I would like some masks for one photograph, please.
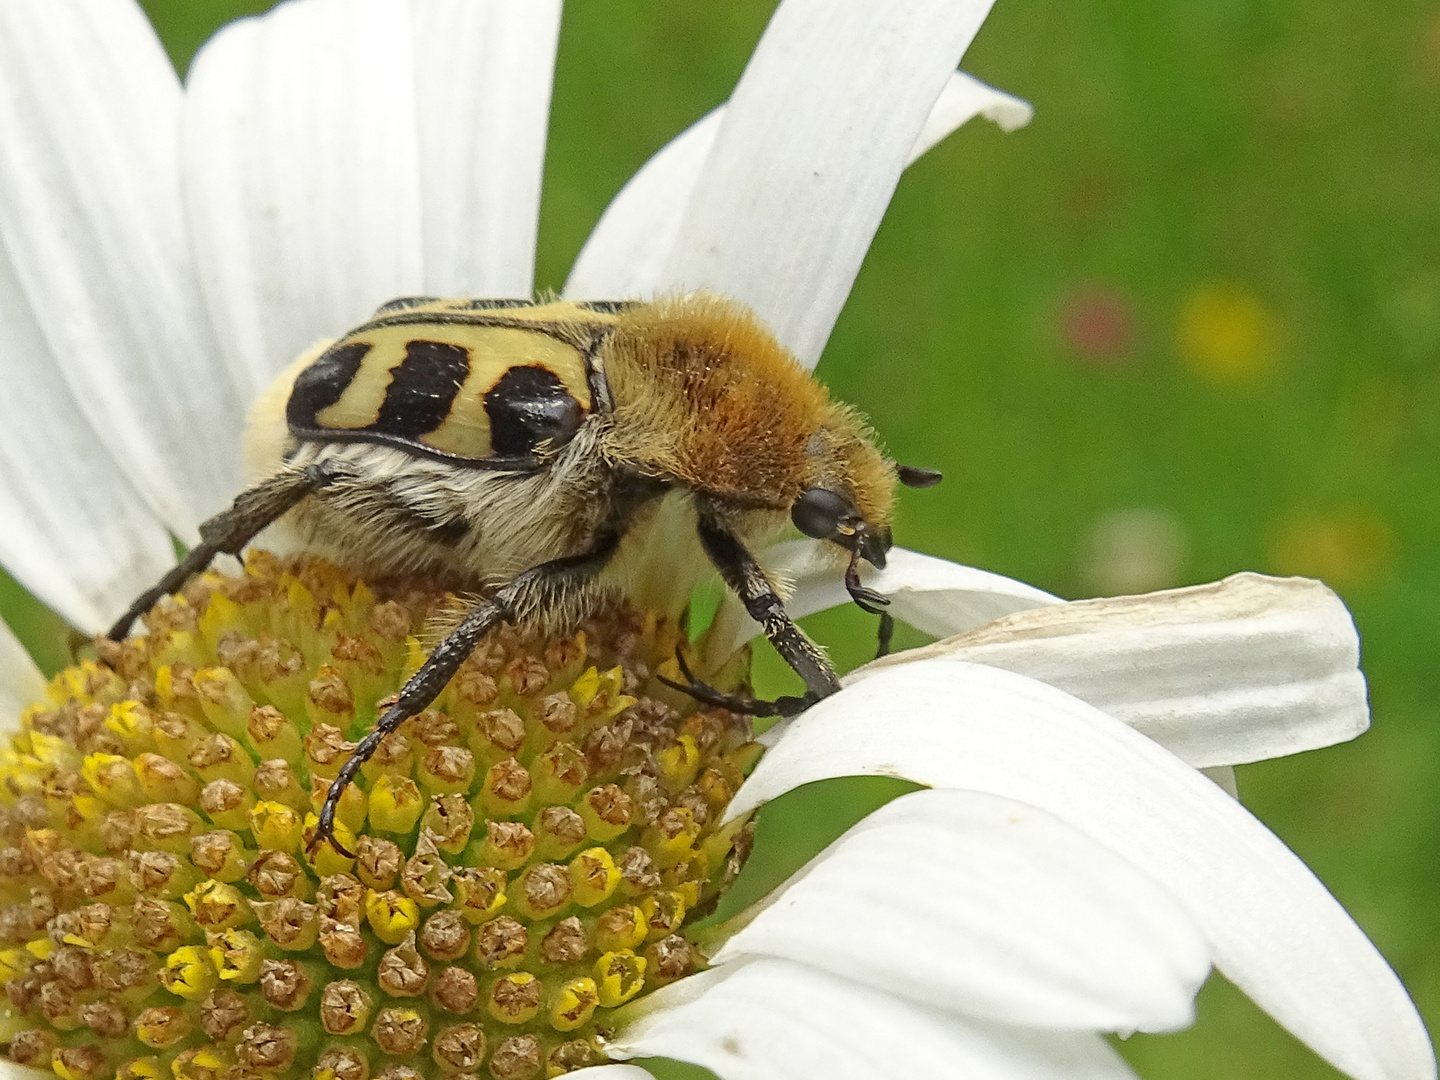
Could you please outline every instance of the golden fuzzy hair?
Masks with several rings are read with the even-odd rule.
[[[648,471],[676,477],[692,487],[750,507],[786,511],[807,487],[818,486],[848,492],[867,521],[880,528],[890,522],[896,470],[876,447],[871,431],[854,410],[831,400],[826,389],[812,378],[747,308],[714,295],[694,294],[638,306],[623,313],[605,351],[605,370],[616,400],[615,437],[607,451]]]

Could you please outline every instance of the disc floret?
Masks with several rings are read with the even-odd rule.
[[[601,1062],[609,1012],[704,962],[685,929],[734,876],[746,828],[716,823],[756,751],[744,718],[693,703],[655,677],[675,677],[681,631],[671,623],[616,606],[596,614],[572,634],[551,639],[503,628],[482,643],[431,707],[386,738],[339,803],[335,836],[355,857],[312,841],[328,784],[425,653],[422,643],[457,607],[454,597],[411,583],[374,590],[320,561],[284,562],[257,552],[237,577],[211,572],[148,616],[146,636],[108,643],[54,678],[47,701],[28,707],[0,760],[0,965],[8,1006],[0,1020],[11,1058],[72,1080],[241,1077],[426,1078],[487,1072],[498,1080],[530,1080]]]

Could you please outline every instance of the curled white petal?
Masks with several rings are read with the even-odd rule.
[[[423,293],[444,296],[529,297],[533,287],[533,265],[553,67],[560,20],[561,0],[415,0],[413,38],[423,234]]]
[[[185,97],[181,159],[188,212],[204,293],[226,354],[252,398],[293,357],[315,341],[360,322],[386,299],[423,291],[418,135],[409,0],[300,0],[280,5],[267,15],[232,22],[208,42],[193,61]]]
[[[789,959],[928,1005],[1004,1023],[1076,1030],[1177,1031],[1193,1022],[1193,998],[1209,971],[1208,949],[1188,914],[1167,893],[1114,853],[1040,809],[977,792],[930,790],[899,797],[856,825],[767,899],[710,958],[717,965],[760,955]]]
[[[873,1080],[877,1077],[965,1077],[969,1080],[1117,1080],[1134,1076],[1100,1037],[1089,1033],[1050,1032],[1003,1026],[936,1012],[867,987],[784,960],[758,960],[699,973],[639,1001],[640,1018],[622,1028],[608,1049],[615,1056],[664,1056],[703,1065],[725,1080],[792,1080],[796,1077],[824,1077],[828,1080]]]
[[[778,7],[731,97],[658,285],[661,289],[709,289],[748,304],[807,368],[817,360],[926,118],[989,9],[990,0],[914,0],[906,4],[876,4],[868,0],[787,0]]]
[[[946,84],[925,122],[911,151],[910,159],[912,163],[972,118],[980,116],[996,124],[1002,131],[1012,132],[1028,124],[1034,116],[1034,109],[1028,102],[989,85],[962,72],[956,72]]]
[[[128,0],[9,0],[0,6],[0,230],[16,277],[76,405],[122,473],[172,530],[193,543],[198,521],[224,506],[238,484],[239,468],[233,452],[241,425],[242,403],[220,357],[198,289],[181,207],[176,136],[182,89],[140,7]]]
[[[1056,688],[997,668],[948,660],[927,660],[882,672],[823,701],[791,723],[737,794],[728,813],[737,815],[803,783],[834,776],[875,774],[905,777],[932,786],[986,791],[1045,809],[1101,842],[1154,878],[1185,905],[1209,941],[1215,965],[1273,1017],[1335,1066],[1359,1080],[1430,1080],[1436,1075],[1433,1049],[1405,989],[1366,937],[1302,862],[1235,800],[1178,758],[1119,721]]]
[[[1344,602],[1319,581],[1243,573],[1209,584],[1135,596],[1087,600],[1016,614],[942,642],[878,661],[851,674],[854,682],[910,660],[945,657],[1005,668],[1054,685],[1128,723],[1196,767],[1240,764],[1327,746],[1359,736],[1370,724],[1365,681],[1358,667],[1360,641]]]
[[[688,127],[648,160],[612,200],[581,251],[565,285],[564,295],[580,298],[645,297],[655,292],[678,235],[683,214],[703,171],[726,110],[723,105]],[[1026,102],[987,85],[962,72],[953,73],[926,120],[909,155],[908,165],[971,119],[982,115],[1008,132],[1028,122],[1033,112]]]

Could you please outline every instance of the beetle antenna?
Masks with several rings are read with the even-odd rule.
[[[904,465],[897,465],[897,475],[900,483],[909,488],[926,488],[936,485],[944,478],[940,471]]]

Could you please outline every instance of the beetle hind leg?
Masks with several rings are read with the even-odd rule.
[[[877,646],[876,659],[882,658],[890,654],[895,628],[895,618],[887,612],[881,612],[877,636]]]
[[[302,469],[286,470],[242,492],[230,507],[202,523],[199,528],[201,541],[152,588],[141,594],[105,635],[112,640],[124,640],[133,623],[164,597],[178,592],[194,576],[204,571],[218,553],[238,555],[257,534],[310,494],[337,478],[324,465],[312,465]]]
[[[384,738],[426,707],[439,695],[482,638],[501,623],[517,617],[553,609],[568,590],[594,577],[608,562],[619,545],[624,521],[613,521],[589,552],[545,562],[524,572],[499,589],[494,598],[481,601],[433,650],[419,670],[404,684],[397,698],[338,771],[319,810],[317,828],[307,848],[313,853],[323,841],[347,858],[355,857],[334,837],[334,821],[341,795]]]
[[[334,836],[334,820],[340,798],[363,764],[372,756],[383,739],[431,703],[441,692],[482,638],[511,615],[511,607],[498,597],[480,603],[434,650],[417,672],[405,683],[395,701],[380,718],[375,726],[357,745],[352,755],[342,766],[328,789],[325,801],[319,812],[317,828],[308,848],[312,852],[324,841],[346,858],[355,858]]]

